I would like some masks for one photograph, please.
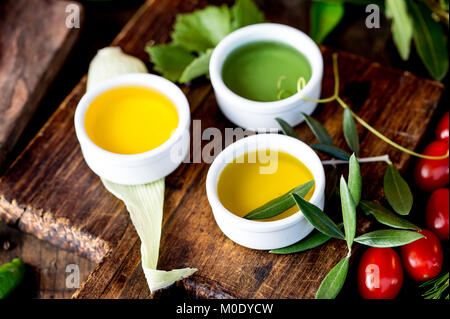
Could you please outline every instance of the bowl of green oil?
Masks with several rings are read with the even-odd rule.
[[[304,120],[301,113],[311,114],[318,104],[304,99],[318,99],[320,95],[323,72],[323,61],[321,53],[314,41],[301,31],[285,25],[270,23],[263,23],[242,28],[225,37],[214,50],[210,63],[210,72],[211,80],[219,107],[225,116],[236,125],[255,131],[274,129],[280,128],[274,118],[281,118],[293,126],[297,125]]]

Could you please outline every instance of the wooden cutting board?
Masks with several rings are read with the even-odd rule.
[[[66,21],[67,16],[66,7],[70,4],[77,4],[81,10],[81,6],[77,2],[50,0],[5,0],[0,2],[0,140],[0,167],[12,149],[31,118],[45,92],[63,64],[79,33],[80,28],[66,28]]]
[[[0,217],[23,230],[62,247],[73,250],[100,263],[80,289],[74,294],[75,298],[149,298],[149,292],[140,264],[140,242],[123,204],[103,188],[99,178],[92,173],[85,164],[74,132],[73,121],[74,110],[85,89],[84,77],[25,150],[0,180]],[[205,180],[209,164],[200,163],[182,165],[166,179],[165,203],[159,264],[159,269],[167,270],[184,267],[196,267],[200,271],[177,285],[191,296],[217,298],[312,298],[321,281],[328,272],[346,253],[345,243],[334,240],[316,249],[299,254],[280,256],[241,247],[225,237],[215,223],[205,192]],[[359,115],[380,131],[407,147],[414,149],[420,141],[443,91],[443,86],[439,83],[417,78],[410,73],[390,69],[342,52],[338,54],[343,98],[352,102],[367,87],[367,97],[351,105]],[[206,1],[147,1],[112,43],[128,52],[148,62],[144,47],[149,40],[158,43],[168,41],[175,15],[180,12],[187,12],[205,5]],[[193,119],[201,119],[203,128],[216,127],[223,131],[225,127],[233,127],[219,111],[210,85],[207,80],[200,80],[182,88],[189,100]],[[404,171],[411,157],[393,149],[363,129],[358,127],[361,138],[361,157],[388,154],[400,170]],[[330,131],[338,146],[345,147],[341,126],[342,110],[335,102],[318,107],[314,115]],[[380,199],[380,181],[385,169],[383,164],[363,165],[364,199]],[[331,66],[331,50],[323,48],[325,71],[323,85],[323,96],[331,96],[334,85]],[[310,143],[316,140],[304,123],[296,128],[304,142]],[[296,22],[279,17],[270,10],[266,12],[268,20],[297,26]],[[366,230],[370,223],[360,216],[358,232]],[[337,206],[328,208],[335,218],[340,213]]]

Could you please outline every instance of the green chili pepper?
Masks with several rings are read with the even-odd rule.
[[[16,258],[10,262],[0,266],[0,299],[6,298],[9,294],[11,292],[19,285],[24,276],[25,270],[25,266],[21,259]]]

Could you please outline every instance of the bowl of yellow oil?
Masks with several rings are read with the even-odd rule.
[[[178,167],[184,158],[189,148],[189,137],[190,115],[189,106],[186,98],[180,89],[173,83],[159,76],[148,74],[127,74],[107,80],[85,94],[80,101],[75,112],[75,130],[87,165],[99,176],[115,183],[131,185],[148,183],[166,176]]]
[[[232,144],[223,150],[216,158],[209,169],[206,182],[206,189],[209,202],[215,219],[219,227],[225,235],[235,242],[243,246],[254,249],[275,249],[288,246],[304,238],[312,231],[313,227],[302,214],[298,207],[293,206],[282,213],[270,218],[250,220],[243,217],[250,212],[279,197],[300,185],[313,181],[314,185],[303,198],[322,209],[324,208],[325,177],[323,166],[317,155],[309,146],[297,139],[279,134],[259,134],[244,138]]]

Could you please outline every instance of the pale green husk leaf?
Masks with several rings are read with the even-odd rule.
[[[115,76],[130,73],[147,73],[148,71],[144,63],[139,59],[133,56],[123,53],[120,47],[107,47],[98,51],[96,55],[90,63],[87,80],[87,90],[89,90],[100,83]]]
[[[131,219],[141,241],[141,248],[142,266],[150,291],[152,292],[170,285],[177,281],[192,275],[197,269],[190,268],[176,269],[169,271],[157,270],[163,212],[164,194],[164,178],[151,183],[140,185],[122,185],[113,183],[103,179],[102,181],[106,189],[118,198],[124,202],[130,214]],[[135,57],[123,53],[121,49],[117,47],[109,47],[99,51],[92,61],[89,68],[87,85],[88,91],[103,81],[115,76],[130,73],[148,73],[144,63]]]
[[[122,185],[103,180],[102,181],[107,190],[124,202],[130,214],[131,219],[136,230],[141,240],[141,246],[142,266],[151,292],[166,287],[179,280],[189,276],[194,273],[197,269],[187,268],[168,271],[156,270],[159,251],[163,211],[164,193],[164,178],[152,183],[140,185]]]

